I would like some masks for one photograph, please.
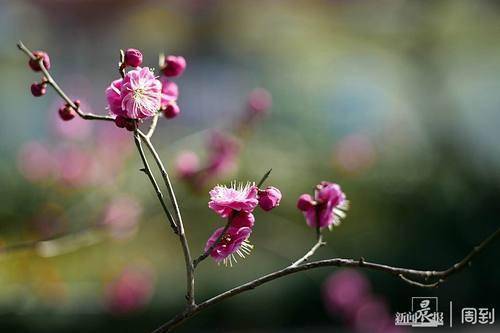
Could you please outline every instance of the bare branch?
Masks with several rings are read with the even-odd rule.
[[[209,255],[220,242],[229,228],[231,224],[231,218],[229,218],[222,232],[213,244],[197,258],[193,261],[193,267],[196,268],[198,264],[209,256]]]
[[[37,61],[46,79],[48,84],[52,86],[59,96],[70,106],[71,106],[80,117],[87,120],[95,120],[114,121],[114,117],[102,115],[97,115],[90,113],[85,113],[81,111],[80,106],[75,104],[59,86],[45,67],[43,63],[43,59],[39,59],[35,57],[31,50],[29,50],[20,40],[17,45],[19,49],[25,53],[31,60]]]
[[[186,300],[187,298],[188,308],[191,308],[195,306],[194,290],[194,268],[188,242],[185,233],[182,218],[173,187],[168,174],[156,150],[147,136],[139,130],[136,132],[142,137],[153,157],[159,169],[165,184],[167,187],[168,193],[177,219],[178,235],[183,251],[186,269],[187,291]]]
[[[154,331],[153,333],[159,333],[168,332],[180,325],[203,310],[226,299],[256,288],[261,285],[279,278],[299,272],[322,267],[346,267],[363,268],[385,272],[396,276],[400,278],[404,281],[414,286],[423,287],[437,287],[452,275],[460,271],[468,265],[474,257],[484,249],[487,245],[500,236],[500,227],[494,233],[484,240],[459,262],[444,270],[439,271],[419,270],[396,267],[369,262],[367,262],[362,258],[358,260],[338,258],[316,261],[299,265],[293,265],[263,276],[222,293],[199,304],[190,311],[186,310],[180,313]],[[422,283],[406,277],[409,276],[416,278],[428,279],[433,278],[438,280],[428,284]]]
[[[175,222],[175,221],[172,215],[165,204],[164,197],[159,187],[151,170],[143,149],[141,139],[139,135],[137,130],[134,134],[134,140],[144,166],[144,168],[140,170],[146,173],[152,184],[154,188],[158,198],[169,221],[170,225],[174,232],[174,233],[179,234],[179,229]]]
[[[323,241],[323,236],[320,234],[317,240],[317,241],[311,249],[302,257],[289,266],[290,267],[294,267],[298,266],[309,259],[310,257],[314,255],[317,250],[322,246],[326,245],[326,242]]]
[[[151,124],[147,133],[145,136],[149,139],[151,138],[154,133],[154,132],[156,128],[157,124],[160,113],[158,113],[154,115],[152,119]]]
[[[260,188],[270,175],[272,171],[272,169],[269,169],[263,176],[259,182],[258,181],[257,187]]]

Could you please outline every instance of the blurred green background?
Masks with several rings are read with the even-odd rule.
[[[46,50],[51,55],[53,75],[70,95],[81,99],[88,111],[105,114],[104,90],[115,77],[118,49],[134,47],[144,51],[145,63],[156,68],[158,52],[185,55],[189,65],[179,80],[181,116],[173,120],[161,119],[154,141],[170,171],[175,174],[175,157],[183,150],[193,150],[203,157],[208,129],[230,130],[245,111],[247,94],[256,87],[264,87],[273,95],[272,109],[244,139],[237,170],[206,184],[229,183],[232,179],[257,181],[267,169],[274,168],[268,183],[280,188],[284,196],[280,207],[269,213],[256,212],[256,227],[251,239],[255,247],[253,254],[232,268],[218,267],[211,259],[201,264],[197,272],[197,296],[200,300],[290,263],[312,245],[315,236],[295,206],[296,198],[323,179],[339,183],[353,204],[344,223],[327,235],[328,246],[318,251],[317,258],[340,256],[424,269],[444,268],[466,254],[477,243],[497,228],[500,209],[500,6],[494,1],[149,1],[141,3],[134,1],[0,1],[0,110],[2,117],[0,124],[0,246],[10,250],[0,252],[0,332],[149,332],[181,309],[184,301],[184,266],[178,241],[172,234],[147,178],[138,170],[141,166],[130,135],[107,123],[59,123],[55,114],[60,102],[52,91],[42,98],[32,98],[28,86],[39,77],[28,68],[26,58],[14,45],[21,38],[29,48]],[[334,269],[321,269],[282,279],[208,309],[180,328],[179,332],[208,331],[274,332],[351,330],[352,326],[326,310],[321,286]],[[467,269],[435,290],[420,290],[383,273],[363,272],[391,313],[409,310],[411,296],[439,296],[443,312],[450,300],[459,307],[500,307],[499,244],[494,244]],[[210,233],[223,222],[207,208],[208,188],[195,193],[178,178],[174,179],[193,253],[200,253]],[[139,298],[128,308],[115,305],[121,287]],[[99,226],[121,220],[116,230]],[[57,239],[37,244],[38,239]]]

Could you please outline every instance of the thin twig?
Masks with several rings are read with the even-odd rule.
[[[225,226],[222,232],[218,237],[214,243],[205,251],[197,258],[193,261],[193,267],[196,268],[199,263],[207,258],[209,255],[215,248],[220,242],[229,228],[231,224],[231,218],[228,218],[228,221]]]
[[[320,234],[317,240],[317,241],[311,249],[302,257],[290,265],[289,267],[294,267],[298,266],[309,259],[310,257],[314,255],[317,250],[322,246],[326,245],[326,242],[323,241],[323,236]]]
[[[114,117],[102,115],[97,115],[90,113],[85,113],[81,111],[80,106],[75,104],[59,86],[45,67],[43,63],[43,59],[35,57],[31,50],[29,50],[20,40],[17,45],[19,49],[25,53],[31,59],[38,62],[39,67],[40,67],[42,72],[45,77],[48,84],[52,86],[57,93],[70,107],[74,109],[77,114],[82,118],[88,120],[97,120],[114,121]]]
[[[151,138],[154,133],[155,130],[157,125],[158,120],[160,113],[156,113],[153,117],[151,123],[151,124],[147,133],[146,132],[146,136],[149,140]]]
[[[322,267],[348,267],[363,268],[385,272],[397,276],[407,283],[420,287],[437,287],[452,275],[460,271],[466,267],[476,255],[482,251],[487,245],[500,236],[500,227],[494,233],[484,240],[460,261],[445,270],[437,271],[430,271],[410,269],[390,266],[382,264],[367,262],[362,258],[358,260],[338,258],[315,261],[295,266],[289,266],[285,268],[263,276],[222,293],[199,304],[190,311],[184,311],[175,316],[169,321],[159,327],[152,333],[161,333],[168,332],[180,325],[203,310],[226,299],[256,288],[261,285],[285,276],[299,272]],[[426,284],[408,278],[408,276],[412,276],[416,278],[427,279],[432,278],[437,279],[435,282]]]
[[[142,137],[153,157],[159,169],[165,184],[167,187],[168,193],[177,218],[178,234],[182,248],[185,262],[186,269],[187,291],[186,300],[187,298],[188,307],[195,307],[194,288],[194,268],[188,242],[185,233],[179,206],[168,174],[156,150],[148,137],[139,130],[136,131]]]
[[[139,153],[144,166],[141,170],[147,175],[151,182],[154,188],[158,198],[169,221],[172,229],[177,235],[179,233],[179,229],[175,222],[174,218],[167,207],[165,203],[163,194],[160,189],[158,184],[155,179],[148,162],[143,149],[141,139],[137,131],[134,134],[134,139]]]
[[[257,188],[260,188],[270,175],[272,171],[272,168],[270,169],[266,172],[258,183],[257,186]]]

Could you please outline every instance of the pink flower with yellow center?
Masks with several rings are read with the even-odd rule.
[[[141,119],[150,117],[154,115],[160,110],[162,97],[162,83],[157,79],[149,68],[145,68],[138,67],[126,73],[124,78],[113,81],[106,90],[106,96],[111,113],[123,117],[131,119]]]
[[[310,227],[317,228],[323,228],[327,227],[331,230],[332,227],[340,224],[342,218],[346,216],[345,210],[348,210],[349,203],[346,198],[339,185],[334,183],[324,181],[316,186],[314,198],[308,194],[302,194],[299,198],[297,204],[297,208],[303,212],[307,223]]]
[[[258,192],[258,188],[254,184],[248,183],[244,186],[240,184],[238,187],[234,182],[231,187],[228,187],[220,185],[215,186],[209,193],[210,195],[210,200],[208,204],[209,208],[211,209],[223,218],[228,218],[233,211],[241,211],[250,213],[255,209],[258,204],[258,200],[257,196]]]
[[[237,262],[236,258],[233,254],[237,254],[243,258],[249,254],[253,247],[248,241],[248,239],[252,231],[251,227],[236,227],[230,226],[222,236],[225,227],[218,228],[208,240],[205,247],[205,251],[208,251],[216,242],[221,236],[220,240],[209,254],[218,263],[223,262],[227,267],[228,263],[232,267],[233,261]]]

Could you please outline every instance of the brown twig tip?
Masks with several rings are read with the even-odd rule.
[[[260,188],[270,175],[272,171],[272,168],[268,170],[263,176],[259,182],[258,181],[257,187]]]

